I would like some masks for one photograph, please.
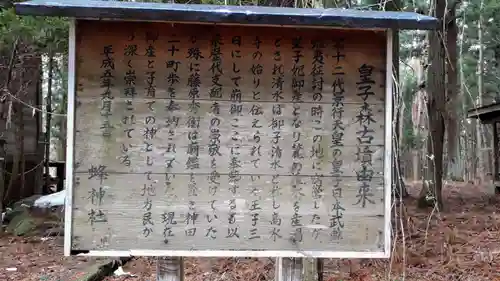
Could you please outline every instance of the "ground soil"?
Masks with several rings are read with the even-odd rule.
[[[391,260],[325,260],[324,279],[328,281],[389,281],[402,280],[415,281],[500,281],[500,199],[485,194],[485,189],[477,185],[461,183],[446,184],[444,191],[445,210],[438,211],[430,209],[420,210],[416,208],[416,199],[420,186],[416,185],[409,186],[412,197],[396,208],[399,216],[393,221],[393,225],[404,226],[396,229],[397,235]],[[0,280],[26,280],[67,281],[76,280],[84,267],[93,261],[85,258],[63,258],[60,238],[15,238],[11,236],[0,237]],[[265,258],[259,259],[213,258],[186,258],[185,263],[185,281],[262,281],[274,279],[274,260]],[[155,261],[150,258],[135,258],[123,267],[124,271],[133,273],[137,277],[113,276],[106,277],[107,281],[122,281],[126,280],[155,281]],[[16,268],[16,271],[8,271],[7,268]]]
[[[86,269],[96,262],[96,258],[89,258],[77,257],[65,258],[63,255],[63,237],[44,237],[40,236],[24,237],[17,237],[4,235],[0,237],[0,280],[13,281],[76,281],[86,274]]]

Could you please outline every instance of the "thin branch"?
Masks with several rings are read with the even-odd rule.
[[[10,92],[8,88],[10,84],[12,77],[13,70],[14,66],[14,62],[18,46],[19,41],[19,37],[16,37],[15,41],[14,41],[12,50],[11,55],[9,61],[9,63],[7,75],[5,83],[2,88],[2,97],[0,97],[2,103],[4,101],[6,97],[5,94],[10,94]]]
[[[53,116],[66,116],[66,114],[61,114],[57,113],[47,112],[43,110],[29,104],[21,100],[15,96],[13,95],[9,92],[6,93],[6,94],[18,102],[26,106],[27,107],[31,108],[32,110],[40,112],[44,114],[49,114]]]
[[[6,81],[1,91],[2,92],[2,96],[0,98],[0,102],[4,102],[5,101],[7,96],[13,96],[10,92],[9,88],[11,83],[12,75],[14,67],[14,62],[19,42],[19,37],[16,37],[15,41],[14,41],[10,59],[9,64]],[[5,127],[8,128],[10,127],[12,114],[12,99],[9,99],[8,106],[8,112]]]

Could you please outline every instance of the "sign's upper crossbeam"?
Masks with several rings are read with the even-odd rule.
[[[317,9],[247,6],[231,6],[183,4],[148,3],[113,1],[77,0],[34,0],[15,4],[16,13],[20,15],[55,16],[78,18],[111,19],[149,21],[196,22],[227,24],[247,24],[270,25],[299,26],[309,26],[347,28],[418,29],[424,30],[435,29],[438,23],[436,18],[409,12],[367,11],[344,9]]]

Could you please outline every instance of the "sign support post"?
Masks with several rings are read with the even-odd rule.
[[[158,257],[156,267],[157,276],[156,281],[184,281],[184,266],[182,257]]]

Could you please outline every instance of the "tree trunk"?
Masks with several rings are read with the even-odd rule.
[[[491,136],[492,134],[490,125],[484,125],[479,122],[476,130],[477,138],[479,160],[479,177],[483,183],[486,177],[492,170],[492,160],[491,153],[492,155],[491,144],[492,140]],[[484,68],[485,64],[484,57],[484,50],[483,27],[484,20],[483,16],[484,4],[484,0],[481,0],[480,7],[478,25],[478,38],[479,54],[477,66],[478,68],[478,94],[477,107],[483,106],[484,102]]]
[[[443,148],[445,125],[444,126],[445,106],[445,65],[444,61],[446,56],[444,45],[439,34],[446,34],[446,25],[440,24],[438,30],[429,32],[429,63],[427,79],[428,79],[428,96],[427,107],[429,119],[429,133],[427,145],[428,149],[427,162],[425,177],[433,203],[437,203],[438,208],[441,209],[443,205],[442,194],[441,195],[442,185],[443,157]],[[442,21],[445,18],[446,0],[434,0],[434,16]],[[419,207],[428,206],[427,196],[420,196],[419,201]]]
[[[10,173],[9,183],[4,189],[3,198],[0,198],[2,200],[8,204],[10,204],[11,196],[15,180],[19,172],[19,166],[20,154],[18,149],[15,149],[13,158],[12,169]],[[19,40],[18,37],[13,44],[12,51],[9,63],[9,67],[7,71],[7,78],[5,84],[9,93],[12,95],[12,91],[11,90],[12,86],[11,84],[13,75],[14,67],[14,62],[18,54]],[[13,114],[14,116],[13,109],[14,106],[13,101],[13,97],[9,97],[7,104],[7,117],[5,123],[5,132],[10,128],[12,120]],[[5,163],[8,163],[7,159],[5,159]],[[18,129],[18,127],[15,128]]]
[[[462,174],[460,170],[459,160],[458,162],[459,150],[458,145],[460,136],[458,128],[459,128],[458,115],[458,92],[457,69],[457,52],[458,30],[455,17],[456,13],[456,7],[453,7],[446,18],[452,19],[448,23],[448,30],[446,34],[446,41],[448,54],[447,67],[447,110],[448,114],[447,123],[447,174],[451,180],[456,180],[460,179]]]
[[[479,163],[478,159],[480,158],[478,156],[479,154],[477,149],[478,147],[477,141],[478,143],[476,131],[479,124],[478,120],[474,119],[472,119],[468,130],[469,134],[469,142],[468,146],[470,147],[471,154],[470,152],[468,159],[468,162],[470,162],[470,166],[468,178],[469,180],[473,180],[477,177],[479,169]]]
[[[4,203],[5,183],[5,165],[6,161],[5,144],[5,140],[1,139],[0,140],[0,213],[2,213],[4,208],[3,201]]]
[[[478,24],[478,39],[479,55],[477,65],[477,70],[478,76],[477,81],[478,91],[478,95],[476,103],[476,107],[481,107],[483,103],[483,78],[484,74],[483,70],[484,66],[483,37],[483,30],[482,25],[483,19],[482,15],[484,2],[485,1],[481,0],[480,5],[479,17]],[[479,168],[478,175],[482,182],[484,178],[485,172],[485,160],[483,156],[483,151],[482,149],[483,145],[482,125],[477,121],[476,132],[476,139],[478,158],[478,164]]]
[[[54,55],[49,49],[48,73],[46,105],[46,121],[45,144],[45,170],[44,174],[48,174],[50,170],[49,171],[51,141],[52,117],[52,87],[54,68]],[[45,185],[49,186],[50,177],[46,177]]]
[[[470,158],[470,152],[474,152],[470,148],[471,139],[469,135],[470,129],[471,126],[466,122],[462,121],[461,131],[464,131],[463,136],[463,143],[461,143],[463,151],[463,155],[460,159],[460,164],[463,168],[462,170],[462,174],[464,181],[469,181],[471,172],[474,170],[474,162]],[[460,70],[459,74],[460,80],[459,86],[460,101],[462,105],[462,111],[463,113],[467,112],[466,102],[467,98],[465,91],[465,78],[463,56],[463,47],[464,43],[463,36],[465,33],[465,24],[464,24],[461,31],[462,39],[459,46],[459,62]],[[462,22],[465,22],[466,18],[466,14],[464,12]],[[471,124],[475,124],[475,119],[471,119]],[[462,151],[461,150],[459,155],[462,155]]]
[[[13,202],[12,193],[19,175],[20,167],[21,154],[19,141],[16,141],[15,146],[16,147],[13,158],[12,167],[10,173],[10,177],[9,182],[4,195],[4,199],[8,205]],[[15,132],[17,136],[19,133],[19,127],[18,125],[19,121],[15,122],[14,120],[14,124],[10,126],[15,126]],[[18,117],[17,114],[13,113],[13,110],[9,110],[9,115],[14,115],[13,118],[15,119]],[[17,107],[14,103],[11,98],[9,106],[15,108]],[[11,118],[13,117],[8,117]]]
[[[405,186],[400,162],[400,140],[402,128],[401,115],[401,111],[403,100],[401,91],[399,90],[401,85],[399,78],[400,77],[399,72],[399,34],[397,30],[393,30],[393,34],[392,43],[393,49],[392,58],[394,83],[393,86],[394,97],[393,104],[393,120],[395,120],[395,124],[386,124],[386,126],[392,126],[394,136],[392,145],[393,151],[392,167],[393,171],[392,172],[393,192],[397,198],[405,198],[409,195]],[[388,11],[400,11],[400,0],[395,0],[390,2],[384,1],[385,2],[378,1],[378,4],[383,5],[381,9]]]
[[[23,109],[24,105],[20,105],[17,112],[19,121],[18,128],[19,128],[18,133],[18,140],[20,159],[20,174],[19,172],[20,180],[20,191],[21,198],[24,198],[33,195],[33,187],[28,187],[31,189],[27,191],[26,183],[26,177],[25,173],[26,169],[25,148],[25,129],[24,111]]]

